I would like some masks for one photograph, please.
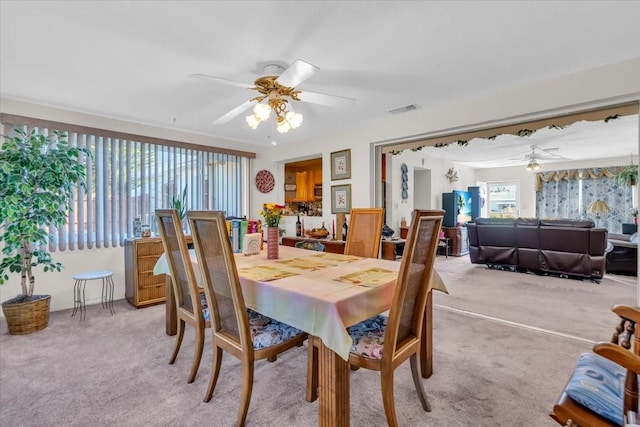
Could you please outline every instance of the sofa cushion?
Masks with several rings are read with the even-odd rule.
[[[516,219],[516,225],[519,226],[539,226],[540,224],[540,219],[536,218],[524,218],[520,217]]]
[[[637,238],[638,240],[637,232],[634,232],[629,238],[629,242],[638,244],[637,243]]]
[[[540,226],[557,226],[579,228],[594,228],[595,224],[593,220],[582,220],[560,219],[540,219]]]
[[[479,217],[475,219],[475,223],[479,225],[514,225],[516,221],[514,218],[499,218],[483,217]]]

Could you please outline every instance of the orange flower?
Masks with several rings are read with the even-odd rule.
[[[265,218],[265,222],[268,227],[277,227],[283,212],[283,209],[287,206],[273,203],[263,203],[263,209],[259,214]]]

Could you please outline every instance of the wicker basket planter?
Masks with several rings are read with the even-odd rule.
[[[10,335],[16,335],[27,334],[41,330],[48,326],[51,295],[33,295],[30,301],[24,302],[13,302],[22,297],[20,296],[2,303],[2,308],[7,324]]]

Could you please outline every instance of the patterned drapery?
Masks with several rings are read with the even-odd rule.
[[[630,223],[634,220],[630,213],[633,206],[633,187],[619,185],[616,180],[615,175],[622,167],[611,167],[607,168],[577,169],[545,172],[536,174],[536,215],[540,218],[594,219],[597,227],[607,228],[611,233],[622,233],[622,223]],[[596,200],[604,200],[610,208],[610,212],[602,214],[600,219],[595,219],[595,214],[587,213],[588,204]]]

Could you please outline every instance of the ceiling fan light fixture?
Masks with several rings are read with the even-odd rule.
[[[258,125],[260,124],[260,122],[254,114],[252,114],[245,117],[248,125],[254,130],[256,130]]]
[[[301,124],[303,120],[303,116],[299,113],[295,113],[291,111],[288,111],[285,116],[286,121],[289,123],[291,128],[294,129],[298,128]]]
[[[284,117],[280,116],[278,116],[277,121],[277,131],[280,133],[286,133],[291,129],[291,125],[290,124]]]
[[[261,122],[266,120],[269,119],[272,109],[270,105],[261,103],[257,103],[254,107],[253,111],[255,116],[257,120]]]
[[[530,161],[526,167],[526,170],[529,171],[536,171],[540,169],[541,167],[541,166],[537,161],[533,160],[534,161]]]

